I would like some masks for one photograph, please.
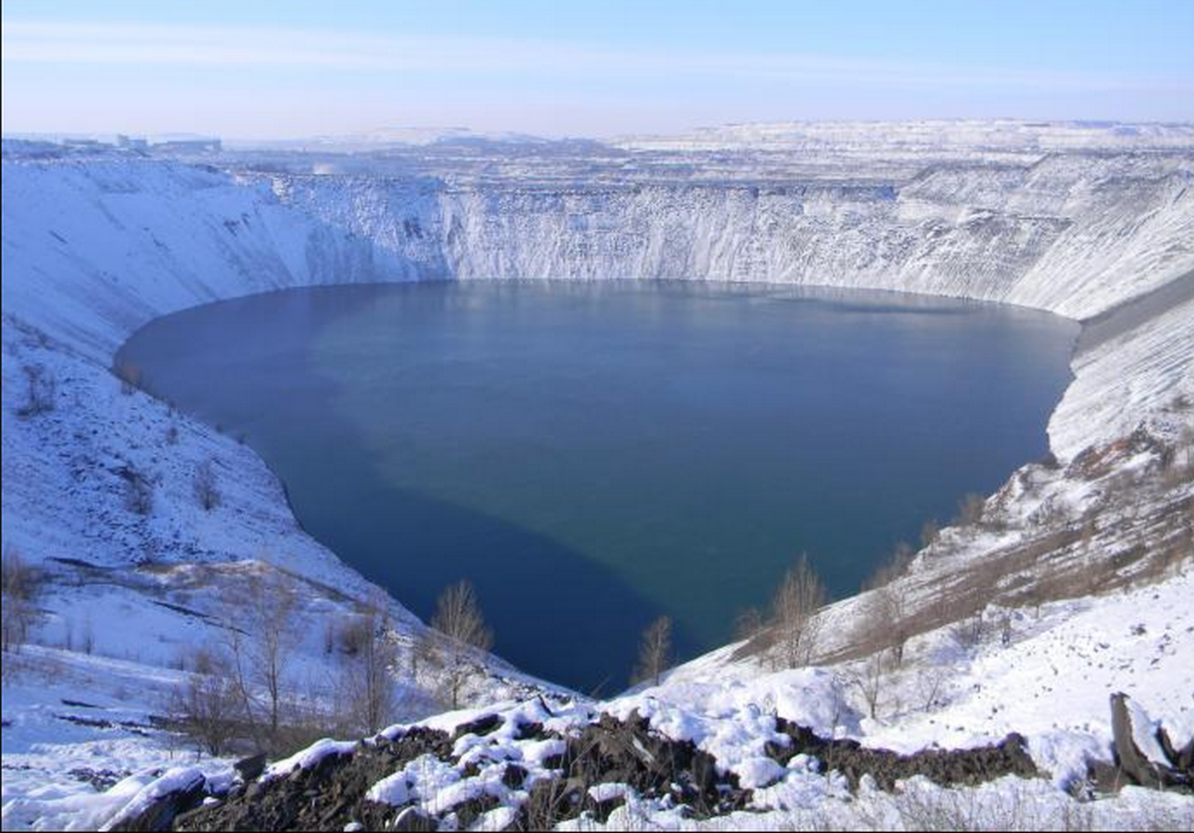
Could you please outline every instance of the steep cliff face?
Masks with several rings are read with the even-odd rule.
[[[1083,319],[1194,268],[1194,194],[1190,159],[1177,155],[1051,156],[1021,166],[927,162],[908,182],[842,183],[831,178],[702,184],[662,182],[654,175],[616,186],[584,182],[520,187],[519,182],[414,183],[363,177],[284,176],[274,186],[284,200],[338,228],[344,228],[431,275],[460,278],[652,278],[772,282],[889,289],[1018,303]]]
[[[91,160],[3,161],[3,263],[8,272],[2,288],[4,312],[40,328],[105,364],[126,335],[160,314],[226,297],[318,282],[372,280],[379,274],[372,246],[325,227],[279,203],[265,182],[245,180],[219,171],[153,160],[100,158]]]

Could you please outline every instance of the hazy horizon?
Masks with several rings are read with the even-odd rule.
[[[1194,117],[1194,57],[1184,42],[1194,27],[1194,4],[1173,0],[1136,3],[927,2],[909,6],[858,0],[826,8],[767,2],[746,3],[729,14],[720,4],[663,2],[642,8],[624,2],[560,6],[531,0],[500,5],[413,2],[379,5],[350,1],[331,8],[298,4],[267,8],[218,2],[195,7],[135,2],[95,5],[78,2],[38,3],[16,0],[3,7],[3,130],[4,134],[207,134],[249,141],[368,133],[379,129],[460,127],[483,133],[506,132],[552,137],[665,133],[736,123],[840,120],[1011,119],[1068,121],[1187,122]]]

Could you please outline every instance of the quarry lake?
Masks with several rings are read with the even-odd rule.
[[[425,619],[443,587],[464,577],[474,582],[500,654],[531,673],[577,688],[611,693],[625,684],[643,627],[661,613],[672,616],[680,659],[726,643],[742,609],[766,606],[784,570],[806,552],[834,596],[850,595],[900,540],[914,541],[926,519],[949,520],[966,492],[990,493],[1018,466],[1047,453],[1046,422],[1065,387],[1076,324],[1050,315],[1004,306],[893,294],[677,282],[473,282],[295,289],[213,304],[154,320],[125,344],[116,361],[140,367],[145,388],[252,445],[286,483],[295,512],[310,533]]]

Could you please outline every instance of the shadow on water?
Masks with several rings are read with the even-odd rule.
[[[603,565],[549,537],[502,519],[394,483],[362,424],[340,408],[345,385],[310,366],[305,352],[328,322],[372,303],[376,287],[315,288],[236,299],[158,318],[139,331],[118,352],[114,362],[136,364],[146,390],[247,443],[283,482],[292,511],[305,530],[428,623],[443,588],[465,578],[474,584],[485,617],[495,634],[495,653],[522,669],[585,693],[611,694],[627,686],[643,629],[662,611]],[[701,643],[673,616],[673,643],[678,657],[698,654]],[[196,313],[218,315],[219,328],[191,328]],[[258,368],[306,368],[292,377],[258,372]],[[236,337],[237,351],[224,350],[223,339]]]
[[[631,669],[610,660],[634,656],[641,632],[659,611],[611,571],[547,537],[493,517],[406,490],[385,486],[372,494],[352,525],[340,524],[319,514],[309,531],[336,552],[352,553],[353,564],[368,578],[382,585],[427,622],[434,612],[435,599],[445,586],[465,578],[475,585],[485,616],[496,635],[496,653],[526,670],[550,669],[551,679],[588,693],[597,688],[606,695],[625,686]],[[676,650],[688,656],[698,647],[677,622],[673,624]],[[321,496],[304,494],[297,504],[299,517],[313,517],[302,505]],[[384,502],[384,512],[374,508]]]

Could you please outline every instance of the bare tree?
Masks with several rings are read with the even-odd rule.
[[[468,677],[479,662],[484,662],[485,655],[493,645],[493,632],[486,626],[472,585],[466,579],[446,589],[439,597],[431,625],[440,634],[436,654],[443,673],[443,685],[452,708],[458,708],[460,691]]]
[[[909,596],[907,587],[900,579],[907,571],[915,554],[909,545],[901,542],[895,549],[892,556],[864,585],[864,591],[869,591],[869,595],[864,601],[864,638],[866,642],[880,648],[890,649],[896,666],[902,665],[905,645],[913,629],[909,620]]]
[[[979,608],[970,616],[966,619],[957,623],[951,630],[956,641],[964,648],[973,648],[982,642],[988,628],[983,609]]]
[[[873,719],[877,719],[880,702],[885,682],[885,671],[882,652],[876,652],[868,657],[861,665],[853,671],[849,677],[849,681],[861,694],[867,706],[869,715]]]
[[[15,410],[16,414],[23,418],[28,418],[55,410],[57,397],[57,383],[56,376],[42,365],[36,364],[22,366],[22,371],[26,378],[27,392],[26,403]]]
[[[95,648],[95,639],[93,622],[89,614],[85,619],[83,625],[81,648],[83,652],[88,655],[93,655]]]
[[[440,660],[440,650],[442,637],[430,628],[416,630],[411,636],[408,650],[409,662],[412,678],[418,680],[420,673],[420,668],[427,669],[432,669],[439,666]]]
[[[735,638],[740,641],[747,641],[755,638],[764,628],[763,617],[757,607],[750,607],[740,613],[737,617],[735,623]]]
[[[296,620],[298,597],[293,580],[275,568],[268,568],[264,575],[255,574],[245,583],[242,598],[236,600],[234,609],[239,619],[228,624],[226,631],[235,682],[247,716],[251,723],[265,734],[264,742],[258,738],[258,745],[272,749],[278,743],[282,708],[289,681],[288,670],[291,658],[301,639],[301,631]]]
[[[1011,615],[1005,612],[1000,619],[1000,635],[1001,645],[1005,647],[1011,644],[1013,633],[1013,625]]]
[[[230,742],[236,738],[243,719],[242,705],[234,678],[232,665],[226,657],[205,649],[198,649],[191,662],[191,672],[184,683],[175,689],[168,709],[172,718],[183,732],[195,740],[201,750],[214,757],[224,754]]]
[[[978,494],[970,493],[965,495],[959,504],[959,513],[956,521],[957,525],[966,527],[976,526],[983,521],[985,510],[985,500]]]
[[[907,642],[912,634],[912,625],[909,618],[907,587],[899,582],[894,582],[874,591],[874,597],[871,603],[874,628],[871,633],[885,633],[884,646],[891,651],[894,663],[898,667],[902,665]]]
[[[930,519],[923,524],[920,533],[920,543],[922,548],[927,548],[936,544],[940,537],[940,529],[938,523],[934,520]]]
[[[790,669],[809,664],[816,649],[820,627],[816,614],[826,604],[826,593],[824,587],[809,563],[806,555],[802,554],[795,565],[788,570],[774,597],[772,627],[776,637],[776,644],[782,664]]]
[[[27,640],[30,630],[36,622],[40,614],[37,601],[42,581],[40,573],[25,562],[19,551],[12,547],[5,547],[2,557],[2,606],[2,645],[4,653],[17,652]]]
[[[1089,552],[1095,537],[1098,533],[1098,524],[1096,515],[1091,515],[1083,524],[1081,529],[1080,538],[1081,545],[1084,552]]]
[[[949,667],[935,664],[928,664],[923,668],[917,670],[916,677],[916,686],[925,712],[930,712],[941,703],[941,694],[946,691],[950,679],[953,672]]]
[[[196,470],[193,485],[194,494],[199,504],[204,510],[209,512],[218,507],[222,501],[222,496],[218,486],[213,460],[209,459],[201,463]]]
[[[325,624],[324,635],[323,640],[324,654],[328,656],[332,656],[335,650],[338,636],[338,632],[334,621],[329,619]]]
[[[349,724],[346,728],[354,733],[375,734],[391,722],[396,712],[397,704],[394,670],[398,660],[396,645],[388,613],[388,606],[384,598],[371,598],[363,613],[358,616],[346,633],[349,638],[341,640],[341,714],[347,718]]]
[[[640,646],[638,663],[633,676],[633,683],[649,682],[657,687],[660,683],[662,675],[670,666],[672,659],[672,646],[671,642],[672,624],[671,620],[667,615],[659,617],[650,624],[644,632]]]

